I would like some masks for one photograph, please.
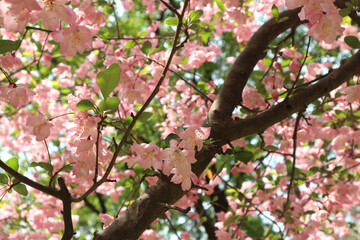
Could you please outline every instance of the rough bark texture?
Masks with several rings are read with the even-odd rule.
[[[262,113],[250,118],[242,120],[232,120],[231,115],[234,109],[241,101],[242,91],[255,65],[264,55],[264,51],[271,42],[280,34],[289,28],[296,27],[301,24],[297,16],[300,9],[295,9],[281,13],[280,18],[284,17],[288,17],[288,19],[280,23],[272,19],[261,27],[253,36],[244,50],[234,63],[217,98],[213,104],[207,118],[207,126],[212,127],[212,133],[211,137],[215,140],[216,145],[208,149],[204,149],[198,153],[196,157],[198,161],[193,165],[193,171],[199,176],[218,151],[219,147],[225,144],[229,141],[237,139],[251,134],[260,133],[270,126],[288,117],[293,113],[304,110],[307,105],[336,88],[359,72],[360,68],[360,54],[358,53],[352,57],[343,65],[312,85],[296,89],[294,94],[285,101],[274,106]],[[185,194],[181,189],[180,185],[172,184],[169,178],[163,176],[159,181],[131,205],[114,223],[104,230],[94,233],[94,240],[133,240],[138,239],[142,232],[146,230],[152,222],[164,213],[167,209],[159,203],[164,203],[173,204]]]

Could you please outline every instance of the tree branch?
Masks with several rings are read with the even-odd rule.
[[[46,186],[40,184],[28,178],[16,171],[10,167],[5,163],[1,160],[0,161],[0,167],[10,174],[18,180],[23,183],[38,190],[42,192],[50,195],[56,198],[61,199],[61,192],[59,191],[54,190]]]
[[[242,92],[247,82],[249,77],[258,61],[266,55],[265,51],[270,43],[280,34],[287,30],[287,29],[297,27],[302,23],[297,16],[301,8],[286,11],[280,14],[279,18],[288,18],[284,21],[280,22],[274,18],[265,23],[252,37],[243,51],[237,58],[226,78],[219,94],[211,107],[210,111],[207,118],[206,125],[212,127],[216,125],[224,127],[231,121],[232,112],[242,101]],[[211,138],[223,138],[221,127],[217,133],[212,130]]]
[[[207,125],[212,128],[212,138],[217,144],[206,149],[202,150],[196,154],[197,162],[192,165],[192,170],[198,177],[210,162],[213,157],[219,152],[219,146],[226,144],[230,140],[234,140],[255,133],[260,133],[272,125],[288,117],[293,113],[303,111],[306,106],[318,98],[328,93],[359,72],[360,64],[360,54],[357,53],[338,69],[333,71],[315,84],[296,89],[294,94],[286,100],[255,116],[244,120],[232,120],[231,115],[233,110],[242,101],[241,97],[242,91],[255,65],[264,55],[264,51],[271,42],[281,33],[291,27],[296,27],[302,23],[297,16],[300,8],[281,13],[279,18],[288,17],[288,19],[280,23],[273,19],[263,25],[254,35],[247,46],[235,62],[227,77],[219,95],[213,105],[208,115],[207,121]],[[171,183],[169,177],[164,176],[160,176],[158,182],[145,193],[132,203],[127,210],[123,213],[106,229],[94,234],[94,240],[116,240],[120,235],[123,240],[130,240],[137,239],[142,233],[153,221],[168,209],[158,203],[164,203],[173,204],[187,192],[183,192],[180,185]]]
[[[233,120],[223,131],[228,140],[232,141],[255,133],[261,133],[269,127],[278,122],[288,117],[293,113],[302,111],[311,103],[335,89],[355,75],[359,73],[360,69],[360,50],[337,69],[335,69],[315,84],[300,88],[290,97],[286,100],[257,115],[250,118]],[[226,141],[221,140],[219,144],[226,144]]]

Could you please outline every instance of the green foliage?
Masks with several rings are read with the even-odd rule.
[[[15,191],[24,196],[27,196],[28,194],[28,193],[27,189],[25,185],[21,183],[15,185],[11,188]]]
[[[119,104],[120,104],[120,99],[117,97],[108,97],[105,102],[105,99],[100,102],[99,104],[99,108],[101,112],[104,112],[105,110],[105,113],[110,114],[115,113]]]
[[[80,110],[82,111],[86,111],[89,110],[94,109],[96,108],[93,103],[90,100],[84,99],[79,102],[78,103],[76,107]]]
[[[354,36],[346,36],[344,40],[347,45],[355,49],[360,48],[360,42],[358,38]]]
[[[17,50],[19,48],[21,41],[19,40],[15,41],[7,40],[0,40],[0,54],[3,54]]]
[[[109,95],[115,88],[118,84],[120,79],[120,68],[118,64],[112,64],[109,68],[97,74],[97,83],[100,89],[105,101],[106,101],[106,99]]]
[[[174,17],[172,17],[167,19],[163,22],[167,25],[170,26],[177,26],[178,22],[178,18]]]

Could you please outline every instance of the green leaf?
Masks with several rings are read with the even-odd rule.
[[[79,102],[78,103],[76,106],[76,108],[82,111],[88,111],[86,110],[96,109],[96,108],[93,103],[90,100],[84,99]]]
[[[105,100],[109,95],[115,88],[118,84],[120,79],[120,72],[121,72],[120,68],[118,64],[114,63],[107,69],[97,74],[97,83],[99,87],[104,98]]]
[[[343,8],[345,9],[341,9],[340,8],[339,13],[342,17],[344,17],[350,14],[352,10],[348,8]]]
[[[294,223],[294,219],[292,217],[288,216],[285,217],[287,223],[292,224]]]
[[[360,42],[358,38],[354,36],[346,36],[344,39],[345,43],[352,48],[356,49],[359,48],[360,48]]]
[[[203,11],[201,10],[198,10],[190,12],[189,18],[190,22],[192,22],[198,19],[203,15]]]
[[[70,164],[69,164],[65,166],[60,169],[60,171],[65,172],[70,172],[73,168],[74,167]]]
[[[247,163],[247,162],[251,161],[254,155],[252,152],[248,151],[241,151],[243,152],[239,152],[235,154],[235,158],[239,161]]]
[[[165,139],[166,144],[169,144],[171,140],[176,139],[174,140],[181,141],[181,139],[177,134],[173,133],[172,133],[168,135]]]
[[[53,166],[51,164],[44,162],[32,162],[30,165],[30,167],[40,167],[42,168],[51,174],[53,170]]]
[[[167,18],[164,22],[166,25],[171,26],[177,26],[178,22],[178,18],[174,17],[170,17],[172,18]]]
[[[271,9],[273,17],[276,19],[280,18],[279,17],[279,12],[277,7],[274,3],[274,5],[272,5],[272,11]]]
[[[7,160],[6,164],[13,169],[13,170],[18,171],[19,167],[18,159],[15,157],[12,158],[8,160]]]
[[[150,55],[154,54],[158,52],[164,51],[165,49],[162,45],[161,47],[153,49],[150,53]]]
[[[142,52],[146,55],[149,53],[152,47],[152,46],[151,42],[147,41],[145,41],[142,46],[141,49]]]
[[[220,0],[215,0],[216,3],[218,8],[223,12],[225,12],[226,9],[225,8],[224,3]]]
[[[148,112],[143,112],[138,119],[138,121],[143,122],[147,121],[153,114],[154,113]]]
[[[225,152],[226,155],[233,155],[234,153],[234,151],[233,150],[229,148],[229,150],[228,148]]]
[[[237,220],[238,216],[236,215],[234,215],[230,217],[225,221],[224,225],[225,227],[229,226],[229,225]]]
[[[4,174],[0,174],[0,183],[3,184],[8,184],[8,177]]]
[[[116,111],[118,106],[120,103],[120,99],[117,97],[109,97],[105,100],[107,101],[103,100],[99,103],[99,109],[102,111],[109,111],[106,113],[112,113]],[[104,104],[105,101],[105,106]]]
[[[15,50],[17,50],[21,42],[20,40],[15,41],[7,40],[0,40],[0,54],[3,54],[14,51]]]
[[[27,196],[28,194],[28,193],[27,189],[25,185],[20,183],[21,184],[18,184],[14,186],[13,186],[12,190],[13,189],[20,194],[24,196]]]
[[[139,37],[144,37],[149,33],[147,31],[143,31],[139,33]]]
[[[277,147],[270,145],[267,146],[266,147],[265,145],[264,150],[272,151],[276,151],[279,149]]]
[[[133,40],[128,41],[125,45],[125,48],[128,49],[129,49],[133,48],[136,44],[137,43]]]

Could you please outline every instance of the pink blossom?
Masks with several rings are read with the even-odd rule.
[[[5,68],[14,69],[18,68],[22,66],[22,62],[20,58],[17,57],[12,55],[13,54],[8,54],[4,56],[0,56],[0,62],[2,67]]]
[[[36,0],[6,0],[4,1],[12,4],[12,7],[14,7],[18,9],[23,9],[25,8],[29,10],[29,11],[34,10],[41,10],[41,8],[37,2]]]
[[[210,133],[210,128],[200,127],[193,125],[188,128],[184,131],[179,133],[179,135],[183,140],[180,142],[179,147],[186,149],[194,149],[196,145],[198,150],[201,150],[203,145],[203,141],[207,139],[209,137]]]
[[[23,84],[19,84],[13,85],[15,84],[11,84],[5,87],[0,86],[0,100],[2,100],[10,103],[14,108],[18,108],[26,106],[28,104],[30,95],[31,96],[36,94],[35,93],[28,89],[27,85]]]
[[[340,26],[341,20],[342,22],[342,18],[338,13],[336,14],[328,14],[322,15],[322,17],[316,23],[312,25],[306,35],[313,36],[315,40],[319,41],[323,41],[327,43],[331,43],[336,40],[336,37],[342,33],[344,29]]]
[[[27,24],[30,18],[30,13],[28,9],[20,8],[22,9],[14,8],[11,7],[7,4],[1,3],[0,8],[0,12],[3,18],[3,21],[1,25],[8,31],[12,32],[16,32],[17,31],[22,32]]]
[[[266,77],[264,81],[266,90],[271,91],[274,89],[278,89],[283,87],[283,79],[281,74],[279,73],[274,73],[267,77]]]
[[[244,105],[250,108],[254,108],[261,107],[265,105],[265,100],[264,98],[255,88],[251,87],[245,87],[243,91],[243,101]]]
[[[168,148],[162,151],[161,156],[164,160],[164,164],[163,168],[164,174],[169,175],[173,167],[174,168],[175,167],[178,174],[185,176],[189,176],[191,171],[191,164],[196,162],[197,161],[194,156],[195,154],[195,150],[184,149],[180,149],[177,145],[177,141],[175,140],[171,140],[170,143],[170,148]]]
[[[0,240],[5,240],[9,239],[9,235],[4,232],[1,230],[0,231]]]
[[[356,100],[360,100],[360,85],[353,85],[355,86],[351,86],[341,89],[340,92],[346,94],[346,100],[350,103],[356,102],[354,101]]]
[[[220,240],[232,240],[231,234],[223,230],[216,230],[215,233],[216,237]]]
[[[29,131],[36,136],[36,140],[39,141],[45,140],[50,134],[50,128],[53,126],[42,113],[38,112],[38,115],[34,115],[32,114],[28,117],[27,121],[26,126],[29,127]]]
[[[289,67],[292,72],[296,72],[295,73],[300,71],[301,64],[297,61],[295,60],[297,59],[294,59],[290,62]]]
[[[100,213],[99,215],[100,221],[104,223],[103,228],[104,229],[106,228],[114,222],[116,218],[113,216],[107,215],[109,214]]]
[[[161,169],[162,167],[162,161],[159,157],[160,152],[160,148],[155,144],[153,143],[147,144],[143,143],[141,144],[133,144],[131,147],[131,151],[136,153],[136,157],[134,158],[134,162],[139,164],[139,166],[145,169],[147,169],[153,167],[157,169]]]
[[[140,237],[140,239],[145,240],[159,240],[162,239],[158,236],[157,235],[158,232],[152,229],[148,229],[144,231]]]
[[[65,5],[68,1],[69,0],[42,0],[41,2],[40,0],[40,5],[43,9],[37,12],[38,16],[39,17],[43,19],[43,21],[44,27],[53,30],[57,30],[60,26],[60,19],[69,24],[73,24],[76,21],[77,17],[75,13],[69,6]]]
[[[189,175],[185,175],[179,174],[178,175],[177,170],[175,174],[170,181],[176,184],[180,184],[181,183],[182,190],[185,191],[190,190],[192,182],[195,182],[195,184],[198,180],[195,174],[191,172]]]
[[[92,45],[92,41],[91,40],[93,35],[90,30],[86,27],[81,25],[74,24],[64,30],[51,33],[55,41],[60,42],[60,46],[62,55],[65,57],[70,58],[75,56],[78,51],[82,55],[85,49],[90,49]]]

